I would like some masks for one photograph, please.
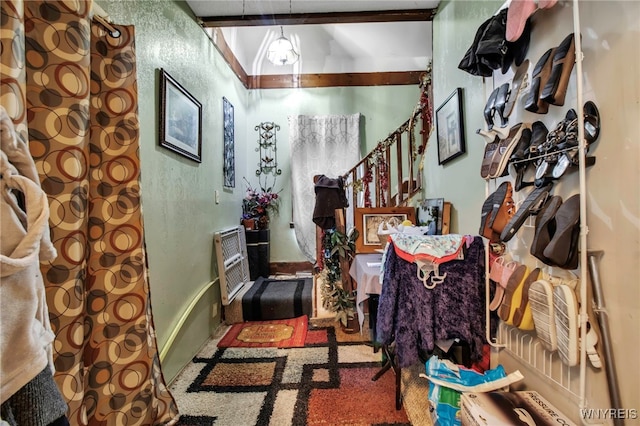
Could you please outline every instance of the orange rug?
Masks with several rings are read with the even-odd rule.
[[[217,346],[221,348],[228,347],[243,347],[247,348],[252,347],[259,348],[270,347],[285,348],[304,347],[308,326],[308,317],[305,315],[292,319],[288,319],[265,321],[252,321],[235,324],[231,327],[220,341]]]

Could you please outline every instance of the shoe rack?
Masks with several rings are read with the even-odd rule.
[[[587,304],[591,302],[587,290],[589,276],[594,284],[594,298],[597,313],[604,311],[601,293],[597,290],[599,283],[597,264],[598,254],[589,250],[587,243],[587,207],[586,203],[587,185],[586,172],[588,164],[583,107],[583,72],[582,31],[580,21],[579,0],[569,0],[558,2],[557,8],[563,8],[562,12],[567,26],[564,33],[574,32],[575,38],[575,62],[572,74],[572,102],[575,97],[575,105],[566,104],[562,107],[552,107],[556,115],[573,107],[577,113],[578,145],[578,163],[577,178],[563,179],[562,193],[577,192],[581,194],[579,203],[580,223],[578,276],[582,277],[576,290],[577,296],[580,301],[578,317],[579,325],[579,342],[585,342],[587,338]],[[587,396],[587,368],[590,362],[587,358],[586,345],[580,345],[578,366],[570,367],[558,361],[556,354],[545,349],[534,332],[524,331],[500,321],[495,341],[489,334],[490,327],[489,250],[487,245],[486,302],[486,318],[487,340],[495,349],[508,351],[510,355],[535,372],[547,383],[551,382],[552,387],[569,394],[571,400],[581,410],[588,409]],[[620,407],[612,355],[606,346],[604,352],[611,407]],[[547,121],[546,115],[529,116],[521,121],[516,113],[509,121],[510,127],[519,122],[540,120]],[[545,34],[537,34],[534,27],[531,37],[531,43],[549,44]],[[486,194],[487,198],[500,184],[500,178],[487,180]],[[506,76],[500,76],[500,70],[495,70],[493,80],[494,88],[502,87]],[[530,88],[531,76],[535,62],[531,62],[529,70],[529,86],[520,91],[520,96],[525,97]],[[490,143],[491,136],[482,128],[476,132]],[[528,254],[519,256],[524,264],[534,257]],[[490,100],[490,95],[494,91],[487,88],[485,82],[485,99]],[[522,228],[532,228],[531,215]],[[540,55],[528,54],[529,61],[535,61]],[[516,241],[507,245],[508,250],[520,243]],[[519,101],[516,109],[523,110],[523,102]],[[509,127],[493,131],[509,132]],[[530,191],[526,190],[519,194],[523,198]],[[571,9],[571,23],[567,19],[569,9]],[[601,324],[603,334],[608,331]],[[555,12],[548,10],[547,15]],[[500,120],[496,119],[497,128]],[[503,8],[508,6],[508,0]],[[571,30],[569,24],[574,25]]]

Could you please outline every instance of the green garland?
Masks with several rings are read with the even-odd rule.
[[[355,242],[359,234],[355,228],[346,235],[334,229],[327,230],[324,235],[323,240],[323,244],[325,256],[324,261],[324,268],[321,273],[322,283],[321,291],[323,307],[331,312],[336,312],[336,319],[340,320],[342,324],[346,326],[348,318],[355,314],[355,292],[349,292],[342,287],[340,263],[341,259],[352,259],[355,253]]]

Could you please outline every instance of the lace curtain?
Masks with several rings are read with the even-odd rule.
[[[293,210],[293,217],[296,239],[301,250],[310,262],[314,263],[316,250],[315,231],[316,224],[311,220],[315,203],[315,197],[313,177],[321,174],[334,178],[344,174],[359,161],[360,143],[360,119],[361,115],[359,113],[348,115],[302,116],[289,116],[289,135],[291,150],[291,163]]]

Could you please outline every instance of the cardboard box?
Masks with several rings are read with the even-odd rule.
[[[520,391],[512,392],[463,393],[461,397],[461,420],[462,426],[510,426],[514,425],[553,426],[561,425],[576,426],[567,417],[535,391]]]

